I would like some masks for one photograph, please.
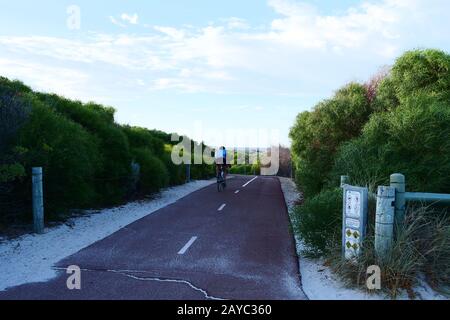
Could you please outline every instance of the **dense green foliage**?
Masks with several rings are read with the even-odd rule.
[[[141,179],[139,183],[139,190],[144,193],[149,193],[156,192],[160,189],[168,186],[170,178],[168,170],[161,159],[152,154],[151,150],[144,148],[133,149],[133,154],[136,162],[140,164]]]
[[[100,158],[97,152],[99,141],[93,137],[80,125],[71,121],[47,107],[39,101],[35,101],[30,119],[22,129],[18,142],[21,148],[25,149],[23,163],[28,173],[34,165],[43,167],[45,174],[45,198],[50,213],[68,206],[76,205],[83,207],[96,200],[96,188],[92,180],[101,165]],[[25,184],[21,190],[25,196],[29,191]]]
[[[301,185],[306,196],[313,196],[320,192],[324,186],[328,177],[328,174],[332,168],[335,154],[342,143],[356,137],[360,134],[362,128],[367,121],[371,113],[371,109],[366,96],[366,91],[364,86],[356,83],[352,83],[347,86],[339,90],[333,98],[322,102],[317,105],[313,112],[304,112],[298,116],[297,121],[290,134],[292,141],[292,150],[296,164],[296,175],[297,181],[301,181]]]
[[[351,184],[369,187],[373,193],[378,185],[389,185],[389,176],[394,173],[403,173],[406,177],[408,191],[444,193],[450,193],[450,55],[436,50],[414,50],[402,55],[387,74],[363,85],[353,83],[338,91],[335,96],[318,104],[311,112],[300,113],[290,134],[293,142],[293,157],[296,170],[296,182],[306,195],[304,205],[296,208],[296,226],[310,253],[327,255],[336,248],[340,257],[340,237],[333,237],[335,232],[340,232],[341,224],[340,220],[342,200],[335,189],[339,184],[339,176],[350,175]],[[352,274],[362,274],[370,264],[383,265],[387,273],[384,275],[389,287],[396,292],[398,288],[409,288],[419,272],[427,272],[426,267],[433,268],[432,274],[435,278],[450,256],[448,235],[442,236],[449,228],[448,221],[443,214],[439,221],[435,215],[420,215],[420,221],[409,220],[409,226],[399,234],[390,261],[378,261],[369,242],[374,233],[371,228],[363,259],[351,269],[346,266],[345,270],[352,270]],[[410,209],[407,214],[413,217],[415,211]],[[448,269],[443,277],[448,280]],[[424,243],[433,244],[432,248],[427,247]],[[373,220],[373,207],[370,211]]]
[[[230,172],[231,174],[248,175],[260,175],[261,171],[261,168],[259,164],[250,164],[246,165],[235,165],[230,168]]]
[[[70,209],[78,209],[114,205],[135,197],[155,192],[170,185],[178,185],[185,182],[186,172],[184,165],[175,165],[171,160],[171,148],[176,142],[171,142],[171,135],[160,131],[120,125],[114,121],[115,109],[92,103],[84,103],[49,94],[37,93],[19,82],[0,77],[0,224],[7,224],[19,221],[30,221],[31,217],[30,173],[32,167],[41,166],[44,170],[44,191],[47,219],[57,219]],[[192,168],[192,179],[208,178],[214,175],[213,166],[199,165]]]
[[[3,92],[0,96],[0,183],[6,183],[24,176],[24,168],[18,161],[20,157],[20,150],[13,148],[14,144],[16,143],[18,132],[23,125],[27,120],[31,111],[31,103],[30,98],[27,93],[31,90],[21,83],[16,81],[12,82],[0,77],[0,92]]]
[[[343,145],[337,156],[332,175],[337,177],[341,174],[349,173],[354,183],[361,185],[369,185],[373,191],[377,185],[388,184],[389,175],[395,172],[401,172],[407,176],[408,191],[444,193],[450,193],[450,102],[437,100],[426,96],[419,96],[405,102],[394,111],[374,115],[365,127],[362,135],[349,143]]]
[[[450,164],[449,98],[450,90],[450,55],[436,50],[417,50],[406,53],[397,60],[391,71],[377,86],[374,98],[370,97],[368,86],[353,83],[338,91],[332,98],[319,103],[312,112],[304,112],[299,115],[290,135],[293,142],[292,150],[296,168],[296,181],[304,191],[306,197],[314,196],[324,189],[336,187],[340,175],[349,175],[355,183],[373,186],[386,181],[391,173],[402,172],[407,176],[409,190],[449,192]]]
[[[314,255],[319,255],[328,253],[334,248],[335,244],[341,237],[342,211],[342,190],[338,188],[327,190],[321,193],[316,196],[306,200],[302,206],[298,206],[294,211],[294,216],[296,223],[294,227],[298,233],[302,235],[304,243],[308,249],[308,253]]]

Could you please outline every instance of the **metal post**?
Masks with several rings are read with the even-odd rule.
[[[393,204],[395,200],[396,189],[393,187],[385,187],[381,186],[378,188],[376,212],[375,229],[375,247],[376,253],[378,258],[384,258],[391,248],[393,243],[394,220],[394,216],[395,208]]]
[[[43,187],[42,168],[38,167],[32,169],[32,192],[33,212],[34,232],[38,234],[44,234],[44,216],[43,193]]]
[[[192,182],[191,181],[191,166],[192,165],[188,164],[186,166],[186,183]]]
[[[350,180],[350,177],[348,176],[341,176],[341,189],[344,185],[348,185]]]
[[[401,174],[392,174],[390,177],[390,186],[395,188],[396,192],[395,199],[395,222],[396,226],[400,227],[403,225],[405,218],[406,199],[405,197],[406,187],[405,176]]]

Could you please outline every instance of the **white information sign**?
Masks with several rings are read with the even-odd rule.
[[[366,226],[368,206],[368,188],[362,188],[345,185],[344,188],[343,211],[343,254],[346,259],[356,259],[360,254],[366,230]]]

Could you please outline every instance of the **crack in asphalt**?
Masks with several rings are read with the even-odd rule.
[[[79,269],[82,271],[93,272],[97,272],[99,271],[112,273],[121,275],[135,280],[142,281],[147,281],[164,282],[182,284],[189,286],[192,289],[204,295],[205,299],[210,300],[220,300],[222,301],[227,299],[220,298],[210,295],[207,291],[196,286],[190,282],[186,280],[174,279],[167,278],[149,277],[139,277],[126,272],[137,273],[141,273],[144,271],[122,270],[99,270],[83,269]],[[60,268],[58,267],[54,270],[62,270],[66,271],[68,268]]]
[[[122,275],[136,280],[143,281],[147,281],[166,282],[184,284],[189,286],[190,288],[203,294],[206,299],[211,300],[224,300],[226,299],[216,297],[209,295],[207,291],[198,287],[194,285],[190,282],[186,280],[173,279],[161,278],[145,277],[145,278],[132,275],[118,271],[113,270],[109,270],[109,272],[110,272]]]

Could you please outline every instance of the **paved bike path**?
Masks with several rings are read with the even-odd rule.
[[[59,262],[56,267],[61,268],[58,277],[45,283],[29,284],[0,292],[0,299],[204,299],[305,299],[301,287],[294,241],[289,226],[289,220],[279,180],[273,177],[246,177],[238,176],[229,180],[227,190],[218,194],[215,184],[189,195],[173,204],[135,222],[104,239]],[[66,285],[67,275],[64,269],[71,265],[77,265],[83,270],[81,276],[82,289],[70,291]]]

